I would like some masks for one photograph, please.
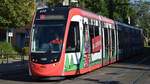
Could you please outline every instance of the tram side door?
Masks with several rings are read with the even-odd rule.
[[[103,66],[109,64],[109,41],[108,43],[109,39],[109,35],[108,32],[109,34],[108,28],[103,28],[105,27],[102,28],[103,34]]]
[[[112,31],[111,33],[112,30],[109,26],[108,33],[108,53],[109,59],[109,63],[112,63],[112,58],[113,60],[112,53]]]
[[[110,29],[109,34],[109,53],[110,59],[110,63],[112,63],[116,61],[116,43],[115,30],[114,29]]]
[[[112,50],[113,52],[112,45],[112,31],[111,33],[112,30],[110,26],[109,25],[108,32],[108,53],[109,59],[109,63],[112,63],[113,61]]]
[[[108,38],[108,50],[109,54],[108,52],[109,56],[109,60],[111,64],[112,63],[116,61],[116,57],[117,47],[116,41],[117,42],[116,38],[117,40],[116,35],[116,31],[114,27],[115,27],[112,23],[111,25],[110,23],[109,27],[108,31],[109,29]]]
[[[84,66],[85,68],[89,67],[90,61],[90,57],[91,47],[90,43],[91,45],[90,41],[89,28],[87,24],[84,24],[83,30],[84,44]]]
[[[119,30],[117,24],[115,26],[115,32],[116,44],[116,48],[115,46],[116,50],[116,61],[120,60],[119,59],[119,38],[118,34]]]

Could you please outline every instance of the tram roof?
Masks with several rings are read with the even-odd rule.
[[[76,13],[81,15],[82,16],[87,17],[92,19],[96,19],[101,21],[109,23],[114,24],[114,21],[113,20],[100,15],[98,15],[94,13],[88,11],[78,8],[72,8],[70,9],[72,12],[76,12]]]
[[[143,30],[137,27],[133,26],[123,23],[116,21],[115,20],[116,24],[123,26],[125,26],[129,28],[139,30]]]

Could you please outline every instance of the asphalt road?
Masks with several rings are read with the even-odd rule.
[[[29,77],[27,68],[14,71],[2,73],[0,75],[0,84],[150,84],[150,48],[146,48],[145,51],[144,55],[137,56],[127,59],[129,60],[122,61],[118,63],[112,64],[108,66],[101,68],[89,73],[75,77],[65,78],[67,79],[61,80],[46,80],[48,79],[42,80],[33,80]]]

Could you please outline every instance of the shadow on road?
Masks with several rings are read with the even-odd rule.
[[[1,80],[5,80],[20,81],[28,81],[29,77],[27,74],[28,74],[27,65],[27,61],[19,61],[15,62],[3,64],[0,64],[0,78]]]
[[[43,82],[41,83],[46,82],[58,82],[63,80],[64,79],[58,80],[53,79],[55,80],[51,79],[53,80],[47,78],[39,79],[33,79],[33,78],[29,76],[28,71],[27,69],[23,69],[21,70],[14,72],[16,73],[11,72],[10,74],[2,74],[0,77],[1,80],[7,80],[21,82],[40,82],[38,83]]]
[[[77,81],[78,81],[82,80],[92,82],[92,84],[122,84],[118,81],[103,81],[99,79],[89,78],[82,78],[78,77],[80,78],[70,78],[70,80]]]
[[[149,62],[150,58],[150,47],[145,47],[143,51],[143,54],[140,55],[136,55],[125,60],[118,63],[125,64],[136,64],[146,66],[150,66],[150,60]]]
[[[82,79],[84,80],[93,82],[97,84],[97,83],[104,84],[120,84],[120,82],[118,81],[102,81],[95,79],[89,78],[85,78],[87,79]]]
[[[33,78],[29,76],[28,70],[28,66],[27,61],[22,62],[20,61],[11,63],[4,64],[0,64],[0,80],[6,80],[20,82],[40,82],[38,83],[43,82],[58,82],[64,80],[62,79],[59,80],[46,78],[40,79],[36,79],[34,78],[33,80]]]
[[[126,69],[135,70],[150,71],[150,47],[145,47],[143,51],[143,54],[139,55],[136,55],[127,59],[124,60],[117,63],[115,63],[120,65],[111,65],[107,67],[114,68],[119,68]],[[128,66],[123,66],[126,65]]]

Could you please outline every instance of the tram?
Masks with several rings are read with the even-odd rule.
[[[102,67],[113,63],[128,57],[134,55],[142,49],[143,45],[143,43],[142,30],[122,23],[117,22],[108,18],[83,10],[79,8],[63,7],[53,7],[51,8],[45,8],[37,10],[37,11],[33,19],[32,27],[31,32],[30,48],[29,61],[29,73],[31,76],[38,77],[57,77],[77,75],[86,73]]]

